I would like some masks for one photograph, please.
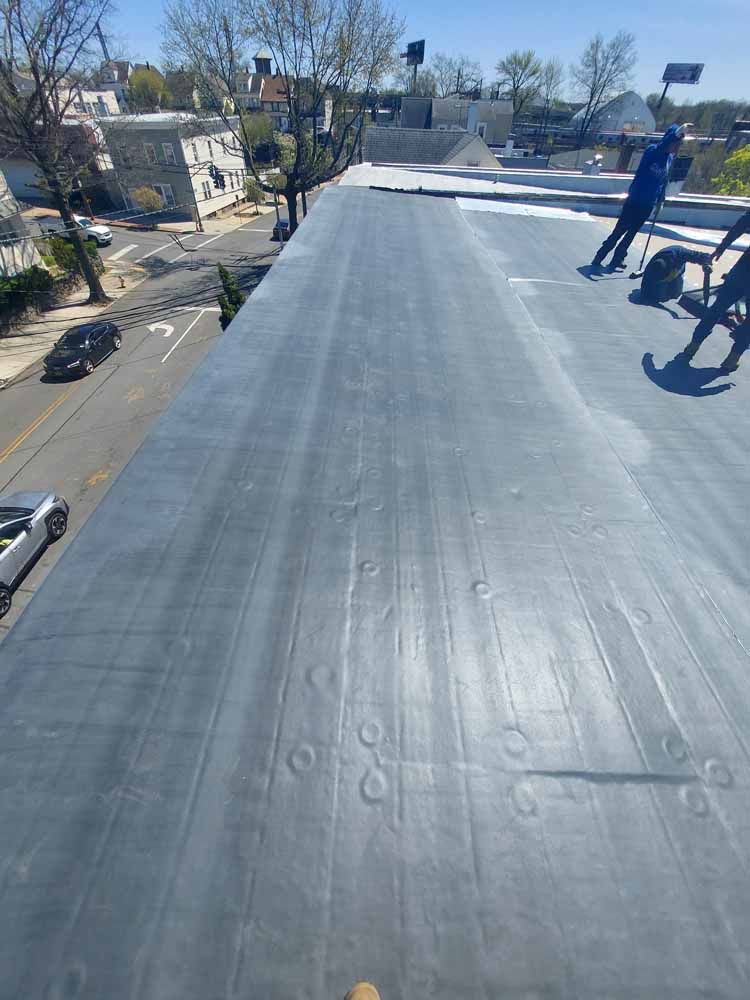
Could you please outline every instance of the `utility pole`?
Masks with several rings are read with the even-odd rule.
[[[100,45],[104,56],[105,62],[110,62],[110,57],[102,30],[101,31],[100,21],[97,21],[95,30],[97,34]]]
[[[79,174],[76,170],[75,163],[72,154],[70,154],[70,159],[72,170],[71,175],[71,179],[74,180],[76,188],[81,197],[84,209],[89,218],[93,218],[93,211]]]
[[[424,40],[418,40],[420,41],[408,43],[406,52],[402,53],[399,57],[407,60],[407,66],[413,66],[413,74],[411,84],[411,90],[412,96],[416,96],[417,78],[417,65],[424,63]]]
[[[195,216],[196,230],[202,233],[204,230],[201,218],[192,176],[188,167],[187,172],[187,176],[189,183],[193,201],[192,210]]]
[[[658,111],[661,107],[665,98],[671,81],[667,81],[664,86],[663,91],[657,105],[657,109]]]

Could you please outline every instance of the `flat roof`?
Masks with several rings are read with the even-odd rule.
[[[731,343],[718,329],[690,367],[670,361],[688,339],[694,322],[629,300],[635,286],[623,273],[590,280],[575,268],[591,259],[606,230],[592,219],[464,209],[451,200],[339,186],[325,190],[274,266],[71,543],[1,647],[0,783],[3,805],[2,971],[7,995],[165,998],[341,996],[358,977],[376,981],[385,997],[746,998],[750,934],[748,731],[750,720],[749,362],[727,379],[716,368]]]

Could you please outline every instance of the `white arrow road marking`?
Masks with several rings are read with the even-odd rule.
[[[109,261],[116,261],[120,259],[130,252],[138,247],[138,244],[131,244],[133,245],[128,245],[106,258]]]
[[[155,323],[151,324],[147,327],[150,332],[155,333],[159,330],[165,330],[164,336],[165,338],[170,336],[174,332],[174,328],[172,325],[165,323]]]
[[[212,311],[221,311],[219,310],[215,310],[214,306],[199,310],[198,314],[188,326],[184,332],[174,343],[169,350],[161,360],[161,363],[165,363],[171,354],[178,346],[201,318],[205,312]]]

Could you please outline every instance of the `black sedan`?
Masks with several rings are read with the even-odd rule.
[[[89,375],[99,363],[122,346],[121,336],[116,324],[109,322],[99,322],[73,327],[62,336],[53,349],[44,359],[45,374],[55,377],[82,375]]]

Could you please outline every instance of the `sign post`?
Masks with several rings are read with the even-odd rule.
[[[669,63],[666,67],[662,79],[662,81],[665,85],[657,106],[657,110],[661,107],[667,93],[668,88],[671,83],[686,84],[698,84],[704,65],[701,63]]]
[[[425,39],[408,43],[406,52],[400,54],[400,58],[407,60],[407,66],[413,66],[413,75],[411,87],[412,95],[415,96],[416,92],[417,66],[423,64],[424,60]]]

